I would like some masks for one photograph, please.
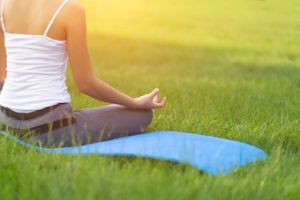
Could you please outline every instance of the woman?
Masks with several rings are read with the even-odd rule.
[[[161,101],[159,89],[155,89],[150,93],[136,98],[132,98],[109,85],[95,76],[92,69],[87,48],[85,10],[76,0],[0,0],[1,4],[0,58],[0,81],[3,87],[0,97],[0,121],[4,129],[14,132],[25,139],[25,133],[43,145],[61,145],[66,146],[101,141],[123,136],[141,133],[148,127],[152,119],[152,109],[165,106],[166,98]],[[73,110],[70,105],[70,97],[65,82],[66,67],[68,60],[77,86],[81,92],[98,100],[113,103],[107,106],[77,110]]]

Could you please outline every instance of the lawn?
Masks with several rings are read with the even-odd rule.
[[[300,2],[296,0],[283,1],[277,0],[185,0],[151,0],[80,0],[86,8],[88,24],[88,36],[90,55],[95,73],[101,78],[121,90],[133,96],[143,95],[157,86],[168,99],[165,109],[155,111],[154,121],[148,131],[161,130],[174,130],[198,133],[246,142],[262,148],[271,156],[266,160],[243,167],[225,176],[212,177],[201,173],[191,167],[162,161],[138,158],[83,156],[65,156],[53,154],[45,154],[26,149],[5,138],[0,137],[0,199],[71,199],[172,199],[300,199],[300,57]],[[77,109],[103,105],[105,104],[79,93],[72,77],[70,69],[67,70],[67,82],[72,99],[72,108]]]

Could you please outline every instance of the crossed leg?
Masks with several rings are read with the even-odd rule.
[[[76,121],[76,129],[80,130],[77,136],[79,136],[80,140],[84,142],[94,142],[108,140],[116,138],[121,137],[143,133],[150,124],[152,120],[153,116],[152,110],[139,110],[126,108],[126,107],[114,104],[100,107],[89,108],[78,110],[73,111],[73,116]]]

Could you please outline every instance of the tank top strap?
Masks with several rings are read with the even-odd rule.
[[[47,27],[45,30],[45,31],[43,35],[46,36],[48,33],[53,23],[60,12],[64,6],[67,2],[69,0],[64,0],[57,10],[54,14]]]
[[[2,29],[5,34],[6,31],[4,21],[4,0],[2,0],[1,3],[1,16],[0,17]]]

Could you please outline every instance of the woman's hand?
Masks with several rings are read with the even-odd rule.
[[[166,97],[164,97],[162,101],[160,98],[160,90],[158,89],[154,89],[151,93],[144,95],[134,99],[135,101],[134,108],[137,109],[148,109],[161,108],[165,105],[166,101]]]

